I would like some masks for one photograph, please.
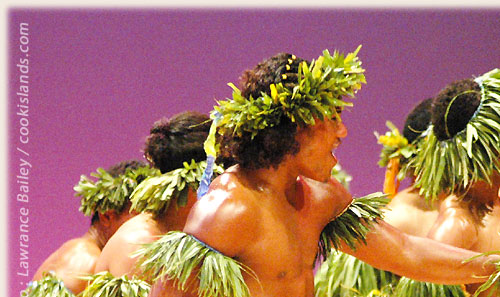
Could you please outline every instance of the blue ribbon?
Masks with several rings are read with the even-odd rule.
[[[197,191],[197,198],[198,200],[202,198],[208,191],[211,181],[213,174],[213,166],[215,161],[215,157],[213,156],[208,156],[207,159],[207,165],[204,172]]]

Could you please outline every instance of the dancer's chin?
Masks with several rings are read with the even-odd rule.
[[[331,155],[333,159],[332,164],[333,162],[332,169],[334,165],[335,166],[338,162],[337,158],[334,153],[334,150],[332,150]]]

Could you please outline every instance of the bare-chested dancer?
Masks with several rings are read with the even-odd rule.
[[[437,137],[437,144],[433,147],[427,146],[421,149],[430,148],[429,152],[438,151],[446,161],[455,163],[453,168],[443,174],[443,178],[434,180],[440,190],[452,194],[440,201],[438,218],[428,232],[428,237],[444,243],[478,252],[484,252],[500,250],[500,203],[499,198],[500,174],[498,161],[500,156],[500,151],[497,139],[500,128],[500,116],[497,109],[500,104],[500,71],[495,70],[475,80],[471,79],[460,80],[449,85],[440,92],[434,100],[432,112],[432,137]],[[464,159],[459,157],[453,158],[458,152],[454,150],[457,143],[462,147],[467,143],[467,133],[472,133],[478,136],[471,139],[470,148],[471,156]],[[475,292],[479,284],[467,285],[467,290],[471,293]],[[460,182],[454,185],[448,181],[454,178]],[[482,167],[484,171],[473,170],[475,166]],[[500,296],[500,291],[495,291],[492,296]],[[484,292],[480,296],[489,296],[490,292]],[[463,181],[466,175],[469,182]],[[467,130],[476,129],[475,133]],[[492,83],[492,77],[497,81]],[[485,179],[490,179],[489,184]]]
[[[414,186],[414,179],[410,168],[407,177],[412,179],[411,185],[403,190],[399,191],[394,195],[384,211],[384,221],[408,234],[416,236],[426,237],[429,231],[436,220],[438,215],[438,201],[428,202],[419,193],[419,189]],[[416,141],[422,141],[424,138],[419,136],[430,126],[432,97],[422,101],[413,108],[408,115],[405,121],[402,135],[406,140],[400,139],[410,146],[414,146]],[[401,167],[408,161],[402,154],[398,154],[396,162],[387,161],[382,158],[381,162],[385,161],[383,165]],[[398,168],[387,168],[388,171],[394,170],[394,174],[387,178],[396,178],[393,176],[399,172]],[[379,137],[379,143],[385,141]],[[393,149],[389,151],[393,154]],[[390,183],[386,180],[385,184]],[[409,158],[413,157],[412,153]],[[404,147],[398,150],[405,149]],[[384,147],[383,153],[386,148]]]
[[[337,181],[330,179],[330,171],[337,161],[332,153],[348,133],[339,116],[344,104],[339,97],[354,92],[364,79],[353,55],[333,58],[325,53],[312,68],[304,70],[308,63],[289,54],[280,54],[264,61],[243,75],[241,96],[235,89],[235,100],[220,104],[218,126],[223,138],[220,143],[221,155],[229,154],[237,163],[212,182],[209,192],[193,206],[184,229],[187,237],[182,237],[183,246],[188,245],[191,254],[197,241],[200,247],[208,247],[210,253],[222,254],[238,261],[256,273],[256,279],[243,272],[251,296],[313,296],[313,267],[318,248],[318,239],[325,225],[337,215],[352,197]],[[342,249],[377,267],[421,280],[448,283],[467,283],[480,281],[476,275],[488,275],[494,271],[496,265],[488,262],[499,258],[479,258],[464,265],[461,260],[477,254],[426,239],[407,235],[383,222],[379,222],[372,229],[366,239],[367,245],[359,244],[355,252],[344,245]],[[184,292],[176,292],[169,282],[158,282],[151,291],[151,296],[167,296],[194,295],[190,287]],[[206,263],[202,263],[201,280],[207,277]]]
[[[79,185],[75,187],[78,196],[82,196],[80,210],[86,215],[92,216],[90,229],[82,236],[67,241],[46,259],[38,269],[33,278],[34,281],[42,279],[44,272],[52,271],[60,279],[68,289],[76,295],[85,289],[87,281],[80,278],[93,273],[98,258],[102,249],[108,240],[122,224],[135,215],[135,212],[129,213],[130,202],[129,197],[136,185],[146,178],[147,174],[151,171],[147,165],[138,161],[124,161],[113,166],[106,171],[99,171],[100,179],[94,182],[83,176]],[[120,193],[121,199],[115,200],[110,199],[115,191],[123,191],[122,185],[123,179],[127,179],[127,193]],[[109,186],[100,184],[106,181]],[[99,193],[106,194],[100,197]]]
[[[186,185],[183,189],[176,189],[167,200],[162,201],[156,200],[154,204],[150,201],[138,202],[134,201],[134,209],[142,212],[122,225],[105,246],[97,262],[95,272],[108,271],[114,276],[119,277],[123,275],[130,277],[139,275],[136,265],[137,257],[132,254],[143,246],[142,244],[150,243],[158,239],[158,237],[172,230],[182,230],[184,226],[189,211],[196,200],[196,194],[195,189],[198,185],[194,183]],[[146,142],[144,151],[147,159],[167,177],[171,179],[170,184],[166,184],[161,187],[176,187],[176,178],[184,179],[189,170],[184,167],[183,162],[199,164],[205,162],[206,156],[203,147],[204,141],[207,137],[211,122],[208,116],[195,112],[185,112],[174,116],[170,119],[163,119],[156,122],[152,128]],[[149,197],[137,197],[141,199],[149,199]],[[178,197],[183,196],[185,201]],[[191,169],[196,169],[197,165]]]

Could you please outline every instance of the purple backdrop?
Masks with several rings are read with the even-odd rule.
[[[385,122],[388,118],[401,128],[406,112],[418,101],[434,95],[449,81],[481,74],[499,65],[500,10],[352,10],[332,9],[310,10],[97,10],[10,10],[9,25],[9,215],[9,276],[10,296],[18,296],[43,260],[64,241],[84,233],[90,221],[78,212],[79,200],[73,196],[73,187],[81,174],[88,174],[100,166],[107,167],[123,159],[140,158],[144,139],[155,120],[189,109],[208,113],[216,99],[223,99],[232,92],[226,83],[236,81],[243,70],[278,52],[287,51],[308,59],[317,57],[324,48],[351,51],[362,43],[360,55],[366,69],[367,85],[359,92],[354,109],[343,116],[350,133],[336,153],[341,163],[354,178],[351,187],[353,193],[359,195],[381,190],[384,170],[377,167],[379,150],[373,131],[386,132]],[[25,95],[18,95],[20,71],[27,69],[16,66],[24,57],[29,59],[29,102],[26,107],[17,106]],[[28,202],[16,201],[24,181],[29,183]],[[21,171],[22,158],[32,166],[28,172]],[[28,132],[28,143],[21,143],[20,135]],[[21,36],[20,23],[27,23]],[[22,222],[27,229],[19,230]]]

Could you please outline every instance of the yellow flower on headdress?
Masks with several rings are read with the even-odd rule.
[[[271,92],[271,96],[274,102],[277,103],[277,98],[278,94],[275,84],[271,84],[270,86]]]
[[[336,109],[352,106],[352,102],[345,100],[349,97],[354,98],[356,93],[366,81],[361,63],[357,55],[361,47],[360,45],[354,52],[348,54],[346,58],[336,50],[332,55],[327,49],[323,51],[322,55],[309,63],[305,61],[300,62],[296,73],[297,80],[293,87],[283,82],[270,84],[270,94],[263,92],[256,98],[243,96],[240,90],[232,84],[228,84],[233,90],[232,97],[225,100],[217,101],[218,104],[211,113],[218,113],[221,119],[217,124],[217,134],[236,135],[240,137],[245,133],[249,133],[252,139],[263,129],[279,125],[282,119],[287,118],[301,127],[315,124],[315,119],[331,118],[336,115]],[[298,57],[292,56],[287,63],[291,64]],[[282,74],[282,80],[287,80],[289,73]]]
[[[392,130],[387,132],[383,135],[378,137],[378,143],[387,146],[396,148],[400,148],[404,147],[408,145],[408,141],[405,137],[401,135],[398,129],[389,121],[388,122],[387,120],[386,125]]]
[[[385,176],[384,187],[384,193],[387,193],[391,197],[397,193],[399,185],[399,181],[405,177],[400,176],[401,165],[404,159],[411,157],[414,153],[415,148],[409,144],[407,139],[401,134],[394,124],[387,120],[386,125],[390,130],[381,136],[376,133],[375,134],[378,140],[378,143],[384,145],[380,155],[379,165],[382,167],[387,167]]]

